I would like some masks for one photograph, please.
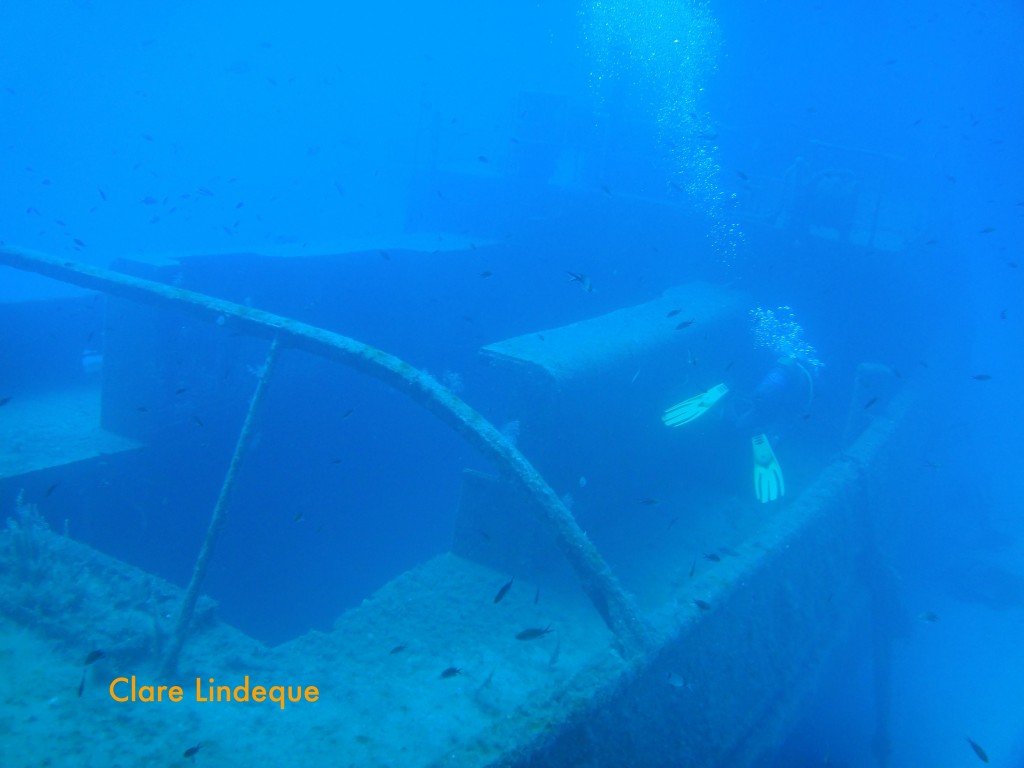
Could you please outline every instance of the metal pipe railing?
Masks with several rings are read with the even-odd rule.
[[[632,656],[651,646],[652,630],[592,542],[576,522],[568,508],[528,460],[493,424],[427,373],[389,353],[352,338],[279,315],[177,287],[94,266],[56,258],[36,252],[6,246],[0,248],[0,264],[122,298],[186,314],[272,340],[276,338],[283,347],[299,348],[318,356],[337,361],[380,380],[403,393],[428,410],[470,442],[534,500],[534,508],[551,529],[559,547],[580,580],[583,589],[619,643],[625,656]]]

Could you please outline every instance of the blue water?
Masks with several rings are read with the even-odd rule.
[[[890,764],[973,765],[965,735],[984,745],[994,764],[1023,766],[1024,519],[1020,477],[1024,330],[1024,156],[1019,139],[1024,133],[1024,9],[1019,2],[857,3],[626,2],[401,4],[49,1],[4,5],[0,40],[0,242],[106,268],[118,258],[222,255],[154,275],[191,288],[321,325],[389,350],[447,382],[500,427],[516,420],[523,396],[479,364],[478,347],[653,299],[669,286],[701,278],[738,288],[764,309],[789,306],[824,366],[815,378],[817,409],[807,424],[771,425],[780,440],[827,444],[842,431],[858,363],[883,362],[919,392],[914,432],[900,443],[902,471],[880,490],[898,497],[899,515],[881,524],[889,589],[903,619],[894,639]],[[272,644],[321,628],[393,576],[449,548],[463,467],[489,468],[466,443],[385,386],[295,352],[286,352],[272,385],[206,585],[226,620]],[[200,322],[115,316],[65,287],[1,268],[0,299],[32,323],[3,329],[0,397],[20,398],[90,380],[82,359],[118,339],[159,370],[157,391],[121,391],[132,429],[148,443],[141,465],[114,461],[102,472],[32,489],[52,525],[182,585],[187,580],[266,347],[219,335]],[[815,704],[779,751],[775,765],[877,766],[870,744],[877,714],[865,627],[815,692]],[[773,360],[745,331],[736,336],[734,383],[752,388]],[[747,450],[716,436],[722,460],[705,468],[707,484],[747,483]],[[623,499],[654,495],[651,486],[676,476],[655,448],[635,445],[652,476],[607,490]],[[547,445],[548,471],[579,499],[586,467]],[[847,242],[866,220],[903,237],[899,248]],[[817,197],[778,198],[788,179],[819,182]],[[715,385],[721,377],[700,374],[678,396]],[[521,441],[544,456],[546,438],[533,432]],[[341,250],[362,254],[342,262],[312,258]],[[601,455],[600,429],[579,453]],[[586,274],[593,292],[568,279],[567,272]],[[418,237],[416,254],[398,245],[409,233]]]

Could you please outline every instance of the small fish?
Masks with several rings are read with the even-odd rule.
[[[689,577],[691,578],[694,576],[696,563],[696,558],[694,558],[692,562],[691,567],[689,571]]]
[[[641,505],[648,506],[654,506],[659,504],[660,500],[655,497],[645,497],[636,499],[636,503]]]
[[[490,687],[493,681],[495,671],[493,668],[483,683],[479,686],[478,691],[486,689]]]
[[[452,666],[447,668],[442,671],[439,677],[443,679],[451,678],[462,674],[462,669],[457,667]]]
[[[194,761],[195,756],[201,748],[201,743],[187,749],[183,752],[183,756],[190,759]]]
[[[507,594],[511,587],[514,581],[514,575],[498,590],[493,600],[495,604],[499,603]]]
[[[980,230],[979,234],[990,234],[996,231],[996,227],[988,226]]]
[[[681,322],[675,326],[675,330],[681,330],[689,327],[694,324],[695,320],[691,319],[687,320]]]
[[[711,552],[713,553],[705,553],[704,558],[710,561],[715,562],[721,562],[721,557],[717,553]]]
[[[666,314],[666,318],[671,318],[676,316],[680,314],[682,310],[680,309],[672,309]]]
[[[47,498],[59,487],[60,483],[56,482],[47,487],[46,491],[44,493],[44,498]]]
[[[104,651],[98,649],[90,652],[85,659],[83,673],[77,690],[77,694],[80,699],[83,694],[89,666],[106,656]]]
[[[694,605],[703,611],[710,610],[711,606],[708,602],[694,597],[693,601]]]
[[[304,518],[304,513],[301,511],[297,511],[293,519],[293,522],[297,523],[302,521]]]
[[[81,247],[86,247],[86,243],[82,240],[78,238],[74,238],[73,241],[76,246]]]
[[[927,622],[934,623],[939,621],[939,616],[935,612],[931,611],[925,611],[918,614],[917,617],[919,620]]]
[[[185,393],[189,390],[188,389],[187,387],[180,387],[175,390],[174,394],[176,395],[180,395]]]
[[[1006,310],[1005,308],[1000,311],[999,318],[1001,320],[1006,320],[1007,318],[1007,308]]]
[[[490,278],[494,273],[488,270],[484,270],[479,273],[479,277],[483,279]]]
[[[523,630],[516,634],[516,639],[526,641],[536,639],[546,635],[552,632],[550,623],[546,628],[528,628]]]
[[[550,655],[548,663],[548,667],[551,668],[555,666],[559,660],[561,647],[560,636],[556,634],[556,643]]]
[[[194,422],[200,427],[204,427],[204,423],[202,419],[198,416],[194,414],[191,417]]]
[[[479,155],[477,158],[478,162],[484,163],[488,163],[489,161],[486,155]]]
[[[401,643],[391,648],[389,652],[390,655],[394,655],[402,652],[407,649],[407,644]]]
[[[969,737],[964,737],[974,752],[981,761],[985,763],[989,763],[989,759],[984,749]]]
[[[992,379],[992,377],[990,374],[980,373],[972,376],[971,379],[978,381],[988,381]]]
[[[877,403],[879,398],[877,397],[873,397],[865,403],[864,408],[865,410],[868,409]]]
[[[354,409],[353,408],[349,408],[342,414],[341,419],[344,420],[349,418],[354,413]]]
[[[749,175],[744,172],[740,170],[736,170],[735,172],[736,174],[740,179],[745,181],[749,179]]]
[[[535,593],[534,597],[533,602],[535,605],[539,603],[540,589],[539,585],[535,588]]]
[[[98,188],[98,191],[100,196],[103,201],[107,201],[107,196],[105,192],[102,188]]]
[[[570,275],[570,282],[578,282],[585,292],[591,293],[593,289],[591,280],[589,276],[583,273],[576,273],[571,271],[566,273]]]
[[[7,396],[0,398],[0,407],[4,406],[5,405],[10,402],[11,398],[10,396]]]
[[[146,196],[141,199],[142,204],[147,205],[155,205],[159,202],[155,197],[151,196]]]

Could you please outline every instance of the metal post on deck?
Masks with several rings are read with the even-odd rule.
[[[225,521],[228,507],[242,461],[251,441],[254,423],[265,395],[270,376],[278,356],[279,344],[276,337],[272,342],[246,413],[227,472],[224,478],[193,573],[180,607],[170,645],[162,663],[160,675],[165,678],[174,674],[181,651],[189,633],[194,611],[216,541]]]
[[[109,270],[7,246],[0,248],[0,264],[119,297],[188,314],[205,320],[230,325],[260,337],[280,339],[280,343],[340,362],[379,379],[410,397],[476,446],[534,500],[536,510],[552,530],[559,547],[578,577],[586,594],[616,638],[625,657],[633,656],[652,646],[652,631],[633,600],[624,590],[595,546],[577,524],[570,511],[522,453],[489,421],[434,378],[393,355],[346,336],[288,318],[185,289]]]

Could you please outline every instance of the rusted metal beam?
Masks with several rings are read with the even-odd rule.
[[[269,350],[252,397],[226,473],[189,583],[182,600],[169,646],[162,662],[161,675],[166,679],[174,674],[181,651],[190,632],[195,608],[214,548],[226,518],[227,512],[241,466],[252,440],[255,421],[261,409],[270,377],[278,359],[279,343],[275,337]]]

